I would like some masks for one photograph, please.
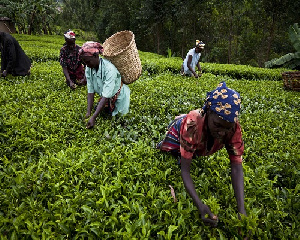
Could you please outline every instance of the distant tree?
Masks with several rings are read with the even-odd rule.
[[[98,21],[98,11],[103,1],[101,0],[62,0],[61,9],[60,19],[60,23],[64,28],[68,29],[70,28],[75,29],[79,29],[91,31],[95,31],[95,27]]]
[[[128,30],[133,30],[129,28],[132,14],[131,9],[131,3],[134,1],[129,1],[113,0],[115,1],[107,0],[102,0],[101,5],[97,12],[97,22],[94,27],[97,34],[98,38],[104,41],[106,38],[119,31]]]
[[[17,0],[13,1],[7,0],[2,0],[5,7],[2,14],[12,19],[12,21],[16,24],[17,28],[20,33],[26,33],[31,34],[40,33],[51,34],[51,26],[53,25],[55,16],[57,13],[57,1],[53,0]]]
[[[298,23],[295,23],[295,24],[289,27],[288,31],[290,40],[295,50],[295,52],[286,54],[285,55],[278,58],[273,59],[270,61],[265,62],[265,67],[270,68],[274,68],[283,67],[287,68],[300,70],[300,28],[298,27]]]
[[[188,1],[180,0],[129,0],[125,1],[117,0],[17,0],[13,1],[7,0],[2,0],[0,5],[5,6],[1,8],[0,16],[4,14],[15,22],[19,32],[32,34],[39,33],[51,33],[54,26],[59,25],[61,29],[80,29],[84,31],[91,31],[97,34],[97,38],[102,42],[117,31],[130,30],[134,32],[138,48],[143,51],[155,52],[164,55],[168,54],[184,57],[187,51],[194,46],[196,38],[207,43],[201,60],[225,63],[249,64],[262,67],[266,61],[287,52],[292,51],[286,31],[287,26],[299,21],[300,1],[282,0],[269,1],[265,0],[230,0],[226,1],[210,0],[192,0]]]

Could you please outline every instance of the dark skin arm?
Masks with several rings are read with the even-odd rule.
[[[90,117],[94,101],[94,93],[88,93],[87,98],[87,112],[85,116],[85,118],[86,118]]]
[[[231,163],[231,175],[232,183],[236,200],[237,202],[238,212],[242,214],[246,215],[246,213],[244,205],[244,186],[243,173],[243,169],[242,164],[235,163]]]
[[[234,189],[235,197],[237,201],[237,205],[239,214],[239,220],[240,218],[240,214],[245,214],[243,215],[247,216],[244,205],[244,190],[243,171],[242,164],[235,163],[231,163],[231,174],[232,184]],[[247,236],[242,239],[247,240],[248,238],[248,236]],[[251,231],[247,234],[250,236],[251,235]],[[241,235],[240,228],[239,230],[239,234]]]
[[[68,71],[66,67],[63,67],[63,72],[65,76],[67,82],[68,80],[69,83],[71,88],[74,88],[75,87],[74,83],[70,80],[70,77]]]
[[[1,74],[0,76],[5,77],[7,76],[7,71],[5,69]]]
[[[86,84],[87,80],[85,76],[84,77],[84,78],[80,80],[80,84],[79,82],[80,85]]]
[[[102,97],[98,105],[96,110],[89,120],[87,124],[86,128],[90,129],[91,127],[92,129],[95,124],[95,122],[97,117],[100,113],[104,107],[106,103],[109,100],[106,98]],[[88,107],[87,111],[86,118],[90,116],[92,107],[93,105],[94,93],[88,93]]]
[[[181,176],[186,190],[193,200],[193,201],[201,215],[201,218],[206,225],[216,226],[218,221],[218,220],[217,216],[212,213],[209,207],[202,202],[197,194],[193,181],[190,174],[190,168],[192,160],[181,157]]]
[[[187,63],[187,66],[189,69],[193,74],[196,78],[198,78],[198,74],[195,72],[191,66],[192,59],[192,55],[189,55]]]

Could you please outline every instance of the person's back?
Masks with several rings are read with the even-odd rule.
[[[11,74],[15,76],[22,76],[29,75],[30,73],[31,62],[30,60],[21,47],[16,39],[8,33],[0,32],[1,54],[1,70],[2,76],[6,77],[7,74]]]

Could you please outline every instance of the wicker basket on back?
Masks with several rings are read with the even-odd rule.
[[[122,31],[116,33],[110,37],[106,39],[103,45],[104,50],[103,55],[104,57],[113,63],[120,73],[122,77],[122,82],[126,84],[130,84],[138,79],[142,72],[142,68],[141,63],[135,41],[134,34],[130,31]]]
[[[283,72],[282,75],[284,83],[284,87],[287,89],[293,90],[296,91],[300,91],[300,71],[294,71],[289,72]]]

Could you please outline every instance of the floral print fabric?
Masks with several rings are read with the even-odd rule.
[[[73,49],[69,49],[67,45],[66,44],[61,48],[60,52],[60,56],[59,58],[60,64],[62,67],[66,67],[69,71],[71,71],[75,73],[77,69],[82,63],[79,57],[79,50],[82,48],[76,44],[75,43],[75,47]]]

